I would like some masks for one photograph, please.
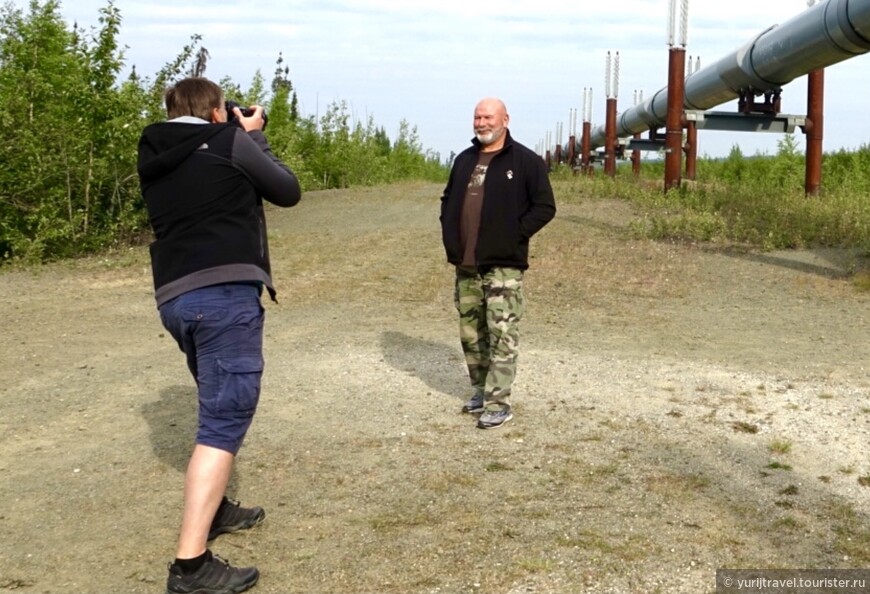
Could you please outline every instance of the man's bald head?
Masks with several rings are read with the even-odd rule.
[[[483,146],[482,150],[486,152],[500,150],[504,145],[505,133],[509,123],[509,116],[503,100],[491,97],[480,100],[474,110],[474,130],[476,138]]]

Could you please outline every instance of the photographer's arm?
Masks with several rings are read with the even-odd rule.
[[[233,149],[233,161],[248,177],[264,199],[279,206],[289,207],[298,203],[301,197],[301,191],[297,178],[290,168],[273,154],[263,133],[258,129],[254,129],[248,132],[239,129],[236,133]],[[244,119],[253,119],[256,115]]]

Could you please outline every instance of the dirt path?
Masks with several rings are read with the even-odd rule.
[[[296,208],[268,213],[279,304],[267,304],[267,368],[260,411],[236,467],[230,491],[267,509],[267,521],[253,532],[222,536],[212,548],[236,564],[256,564],[263,574],[256,593],[340,594],[701,593],[715,591],[715,570],[724,567],[867,567],[870,563],[870,465],[866,456],[870,428],[868,295],[855,291],[847,276],[861,261],[837,252],[759,254],[631,240],[625,230],[635,214],[621,202],[560,200],[558,218],[534,241],[514,421],[503,430],[484,432],[458,410],[467,391],[457,339],[449,270],[442,260],[437,221],[438,186],[413,185],[366,190],[311,193]],[[0,592],[67,593],[162,592],[179,522],[182,477],[193,434],[194,390],[180,354],[160,326],[153,305],[146,249],[26,271],[0,271],[0,399],[4,411],[0,423]]]

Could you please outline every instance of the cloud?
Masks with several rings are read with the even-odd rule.
[[[394,136],[401,118],[417,125],[421,143],[444,154],[464,147],[471,135],[471,114],[475,101],[486,94],[502,96],[512,113],[512,128],[519,139],[532,147],[561,121],[567,125],[570,108],[579,107],[584,87],[593,89],[593,123],[603,122],[605,59],[608,51],[620,53],[620,111],[633,104],[633,91],[642,90],[647,98],[664,86],[667,78],[667,0],[623,0],[619,3],[548,0],[422,0],[401,3],[390,0],[327,0],[316,2],[265,0],[252,4],[219,0],[178,3],[114,0],[122,15],[121,42],[128,46],[128,65],[136,64],[140,75],[149,76],[174,59],[193,34],[200,34],[211,55],[207,75],[218,80],[226,76],[246,87],[258,69],[269,80],[280,52],[289,70],[303,109],[309,115],[321,114],[330,101],[345,100],[361,118],[371,115]],[[807,9],[806,0],[777,1],[731,0],[727,6],[706,0],[689,4],[688,55],[701,57],[702,67],[712,64],[771,26],[786,21]],[[826,147],[856,146],[870,139],[870,122],[851,114],[864,113],[861,99],[870,92],[870,81],[864,76],[868,58],[860,57],[827,69]],[[777,135],[701,136],[701,147],[713,154],[726,154],[735,141],[752,153],[756,144],[775,152]],[[96,23],[101,0],[77,0],[62,8],[62,13],[83,23]],[[787,113],[802,113],[805,109],[806,85],[800,78],[786,87],[783,106]]]

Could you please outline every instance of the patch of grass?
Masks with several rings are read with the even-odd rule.
[[[620,467],[618,463],[614,462],[599,464],[590,464],[584,461],[572,459],[562,463],[547,465],[548,472],[556,479],[566,483],[575,483],[594,482],[606,477],[612,476],[616,474]]]
[[[515,539],[521,534],[514,529],[510,527],[505,527],[507,528],[502,529],[501,535],[506,538]]]
[[[447,472],[437,472],[433,473],[428,473],[421,479],[420,484],[422,488],[441,494],[447,493],[455,489],[465,489],[477,486],[478,480],[474,474],[467,473]]]
[[[863,292],[870,292],[870,271],[862,271],[855,274],[852,278],[852,284],[858,291]]]
[[[774,522],[774,527],[779,528],[790,530],[796,530],[800,529],[802,525],[800,521],[792,516],[785,516],[778,519]]]
[[[352,441],[355,447],[362,449],[379,449],[387,446],[387,442],[385,438],[377,437],[367,437],[363,438],[357,438]]]
[[[792,466],[788,464],[775,461],[768,464],[765,468],[776,470],[780,470],[789,471],[794,470]]]
[[[756,425],[748,422],[740,421],[736,421],[731,424],[733,430],[737,432],[747,433],[751,434],[755,434],[759,432],[760,428]]]
[[[697,474],[688,474],[662,473],[645,478],[645,483],[648,489],[652,491],[668,497],[684,497],[701,491],[708,487],[710,483],[710,479],[704,476]]]
[[[834,395],[831,393],[825,392],[818,394],[818,398],[823,399],[829,400],[834,398]]]
[[[549,559],[541,557],[535,557],[531,558],[523,558],[518,560],[517,563],[518,567],[528,573],[538,573],[550,571],[553,567],[553,561]]]
[[[870,486],[870,475],[864,475],[858,477],[857,481],[860,486],[866,487]]]
[[[618,470],[620,466],[616,463],[607,463],[594,465],[586,469],[588,475],[600,477],[614,475]]]
[[[792,447],[792,443],[790,441],[786,440],[775,439],[768,445],[768,449],[771,453],[776,454],[786,454],[790,452]]]
[[[386,513],[377,515],[368,519],[369,526],[374,530],[380,532],[423,526],[433,526],[439,524],[439,519],[434,516],[429,512],[424,510],[420,510],[408,513]]]
[[[484,470],[488,472],[496,472],[509,471],[514,469],[505,463],[497,462],[490,462],[485,465]]]
[[[548,452],[558,452],[569,453],[574,451],[574,447],[573,443],[567,442],[568,443],[551,442],[543,445],[542,449]]]
[[[556,543],[561,547],[574,548],[615,558],[624,561],[637,561],[646,558],[655,553],[657,547],[640,536],[632,534],[628,536],[602,533],[591,529],[585,529],[576,534],[562,536],[556,539]]]
[[[665,194],[654,184],[644,182],[660,179],[661,172],[657,166],[644,165],[640,184],[618,177],[609,187],[601,184],[595,187],[604,195],[616,195],[637,205],[643,216],[632,227],[636,234],[649,238],[688,241],[727,241],[770,249],[798,248],[810,245],[854,247],[865,247],[870,241],[870,214],[866,205],[868,178],[866,174],[867,150],[841,155],[826,156],[826,188],[824,200],[807,200],[803,187],[801,157],[792,152],[793,147],[782,145],[776,155],[747,157],[737,151],[724,160],[700,160],[697,181]]]
[[[600,421],[599,420],[599,425],[607,429],[615,431],[621,431],[624,427],[620,423],[613,419],[605,419]]]
[[[588,435],[584,435],[577,437],[576,442],[599,442],[603,441],[603,437],[598,434],[590,434]]]
[[[833,529],[836,539],[834,544],[837,552],[849,557],[849,562],[856,565],[870,564],[870,526],[861,518],[852,505],[841,503],[832,503],[825,510],[825,516],[833,525]]]
[[[820,516],[832,523],[853,525],[858,521],[857,513],[851,504],[836,501],[828,504],[824,507]]]
[[[711,423],[715,422],[718,413],[717,409],[713,408],[710,411],[701,417],[701,420],[706,423]]]
[[[781,495],[794,496],[798,494],[798,487],[795,485],[790,485],[779,491],[780,496]]]
[[[294,559],[297,561],[307,561],[313,559],[315,559],[318,553],[315,549],[311,548],[312,549],[297,549],[293,554]]]

